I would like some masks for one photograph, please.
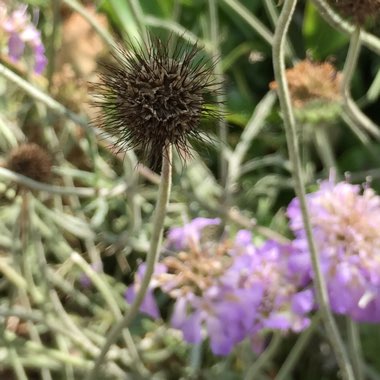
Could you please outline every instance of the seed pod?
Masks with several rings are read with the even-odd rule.
[[[177,43],[170,55],[169,46],[158,38],[150,36],[147,44],[137,47],[131,45],[120,47],[114,55],[115,63],[101,65],[103,69],[99,76],[99,83],[93,85],[94,105],[100,108],[98,123],[102,129],[116,139],[116,151],[136,149],[141,160],[156,168],[160,163],[166,147],[171,144],[177,148],[182,156],[189,154],[189,138],[207,142],[207,136],[199,129],[202,116],[218,118],[217,106],[212,110],[206,103],[217,103],[212,97],[220,88],[213,78],[213,62],[205,58],[197,44]]]
[[[34,143],[27,143],[19,146],[11,151],[7,161],[7,167],[11,170],[40,182],[48,182],[51,174],[51,166],[52,164],[50,155],[38,145]]]

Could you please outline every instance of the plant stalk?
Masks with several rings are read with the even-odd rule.
[[[147,291],[154,272],[155,265],[158,259],[162,240],[164,225],[164,221],[171,191],[172,173],[172,147],[169,145],[163,157],[161,179],[155,212],[153,218],[153,229],[150,248],[146,260],[146,270],[138,292],[134,301],[125,315],[111,330],[106,339],[106,341],[99,354],[92,369],[85,378],[85,380],[91,380],[95,378],[101,366],[105,360],[108,352],[111,347],[117,340],[120,336],[123,329],[127,328],[134,319],[138,313]]]
[[[292,164],[292,173],[294,181],[296,195],[299,199],[303,222],[310,253],[314,275],[314,284],[316,292],[316,296],[321,312],[323,321],[339,366],[342,372],[342,375],[345,380],[354,380],[353,370],[348,358],[348,356],[334,319],[330,310],[326,283],[325,283],[320,263],[319,256],[314,238],[306,200],[305,190],[303,180],[301,163],[294,116],[287,82],[285,72],[285,57],[284,50],[287,32],[298,0],[285,0],[278,22],[275,33],[273,45],[273,66],[275,75],[275,79],[278,85],[278,94],[283,117],[290,160]]]

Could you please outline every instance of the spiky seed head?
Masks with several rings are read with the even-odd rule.
[[[51,167],[52,163],[50,155],[38,145],[34,143],[27,143],[21,145],[10,152],[7,162],[7,167],[11,170],[40,182],[48,182],[51,175]]]
[[[353,21],[355,24],[362,25],[366,24],[368,22],[375,22],[379,19],[380,15],[380,0],[328,0],[331,6],[335,9],[344,17],[346,17]]]
[[[183,156],[189,153],[189,140],[194,138],[201,141],[206,137],[199,128],[202,116],[218,117],[217,113],[205,104],[216,103],[214,94],[218,89],[218,85],[213,78],[213,62],[205,58],[197,44],[177,43],[170,55],[168,44],[158,38],[150,36],[148,44],[136,47],[129,45],[125,48],[120,47],[114,55],[116,63],[102,65],[103,69],[99,77],[99,83],[93,86],[96,107],[100,107],[99,120],[101,128],[116,138],[116,147],[118,151],[135,149],[141,153],[141,160],[154,167],[159,165],[168,145],[173,144]]]

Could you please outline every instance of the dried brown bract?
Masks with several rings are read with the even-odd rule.
[[[116,147],[119,152],[135,148],[141,155],[141,160],[155,167],[159,164],[167,146],[173,144],[183,156],[189,154],[189,140],[194,138],[201,141],[206,137],[199,127],[202,116],[218,117],[217,107],[210,108],[209,104],[216,103],[214,94],[219,88],[213,77],[213,63],[202,54],[202,50],[196,45],[176,43],[170,54],[169,44],[155,37],[150,37],[148,43],[137,48],[130,45],[125,48],[120,48],[114,56],[117,64],[103,64],[103,71],[100,75],[99,83],[94,84],[93,89],[95,100],[95,106],[100,107],[99,121],[101,128],[116,138]]]
[[[52,161],[50,155],[38,145],[34,143],[27,143],[19,146],[11,151],[7,161],[7,167],[11,170],[40,182],[48,182],[50,178]]]
[[[302,107],[309,102],[316,100],[327,101],[336,101],[340,99],[341,75],[330,62],[316,63],[309,60],[303,60],[295,65],[294,67],[286,70],[286,75],[293,104],[297,107]],[[270,89],[277,89],[277,82],[270,82]]]

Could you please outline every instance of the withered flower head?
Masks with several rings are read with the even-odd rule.
[[[294,106],[300,108],[312,101],[337,101],[340,99],[341,75],[330,62],[316,63],[307,59],[298,63],[292,68],[286,70],[286,75],[289,87],[290,95]],[[277,83],[274,81],[270,83],[270,89],[277,89]]]
[[[204,135],[199,128],[201,116],[208,116],[217,117],[217,112],[209,108],[206,103],[216,103],[212,99],[213,92],[217,91],[215,82],[213,78],[213,63],[204,57],[200,48],[189,43],[177,43],[170,54],[169,44],[157,38],[150,35],[148,43],[136,48],[129,44],[126,48],[119,48],[118,52],[114,54],[116,64],[104,64],[99,83],[94,85],[95,106],[100,107],[100,125],[108,133],[116,138],[116,147],[118,151],[122,151],[136,148],[141,154],[141,159],[152,166],[159,164],[167,146],[173,144],[183,156],[189,153],[189,138],[204,141]]]
[[[373,22],[380,17],[380,0],[328,0],[331,6],[339,12],[342,16],[351,19],[355,24],[362,25],[367,23],[365,22]]]
[[[13,171],[41,182],[48,182],[51,174],[51,166],[52,164],[50,155],[38,145],[34,143],[27,143],[19,146],[11,151],[7,161],[7,167]]]

